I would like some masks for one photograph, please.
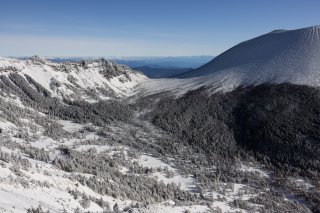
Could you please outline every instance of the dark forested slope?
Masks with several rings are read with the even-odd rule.
[[[281,84],[277,85],[264,85],[242,88],[226,93],[220,93],[209,95],[204,88],[190,92],[178,99],[170,98],[162,99],[154,111],[149,114],[150,118],[155,125],[178,136],[180,141],[197,149],[204,150],[208,155],[216,154],[229,157],[244,151],[250,151],[259,159],[264,160],[286,171],[314,174],[320,172],[320,96],[319,89],[306,86],[301,86],[290,84]]]

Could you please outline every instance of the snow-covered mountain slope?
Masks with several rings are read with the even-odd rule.
[[[235,46],[218,56],[208,63],[199,68],[177,76],[178,79],[170,79],[150,80],[143,86],[149,91],[159,91],[168,88],[182,91],[206,85],[222,90],[230,90],[239,86],[266,83],[274,83],[289,82],[295,84],[300,84],[314,86],[320,86],[320,26],[315,26],[306,28],[294,30],[277,30],[241,43]]]
[[[316,26],[295,30],[277,30],[253,39],[241,43],[230,49],[203,66],[191,72],[181,75],[181,77],[195,77],[215,73],[220,71],[237,73],[241,74],[244,82],[252,82],[273,81],[278,82],[289,81],[293,83],[298,83],[316,85],[320,84],[320,26]]]
[[[5,58],[0,58],[0,76],[9,76],[13,73],[17,73],[27,80],[31,84],[35,83],[40,85],[49,92],[51,96],[61,98],[66,98],[70,100],[85,100],[89,101],[102,100],[114,97],[124,97],[132,95],[136,86],[142,81],[147,79],[143,74],[133,71],[128,67],[123,65],[119,65],[104,59],[89,61],[84,61],[77,63],[65,62],[67,63],[55,63],[49,62],[44,59],[37,56],[33,56],[28,60],[20,60]]]

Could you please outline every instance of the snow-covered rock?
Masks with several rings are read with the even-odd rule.
[[[8,75],[13,72],[17,72],[24,77],[28,75],[36,82],[50,92],[53,97],[66,98],[73,100],[86,100],[90,101],[100,99],[102,100],[114,97],[126,97],[132,95],[137,85],[148,78],[142,74],[134,71],[128,67],[123,65],[119,65],[104,59],[88,61],[84,61],[75,63],[68,62],[64,63],[52,63],[38,56],[34,56],[27,60],[20,60],[8,58],[0,58],[0,75]]]

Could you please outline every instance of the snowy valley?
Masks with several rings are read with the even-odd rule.
[[[173,212],[193,213],[200,212],[320,212],[320,198],[320,116],[320,27],[312,27],[291,31],[276,31],[242,43],[220,55],[204,66],[173,78],[161,79],[150,79],[139,72],[105,59],[55,63],[37,56],[24,60],[0,57],[0,198],[0,212],[146,212],[162,213]]]

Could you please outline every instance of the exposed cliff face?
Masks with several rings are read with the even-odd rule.
[[[32,79],[44,88],[53,96],[59,98],[65,98],[73,100],[83,100],[94,101],[118,97],[126,97],[132,95],[139,83],[147,79],[143,74],[134,71],[123,65],[119,65],[105,59],[90,61],[84,61],[77,63],[73,63],[69,62],[65,63],[51,63],[38,56],[34,56],[27,60],[20,60],[0,58],[0,67],[1,71],[0,75],[5,76],[15,72],[25,78]]]

